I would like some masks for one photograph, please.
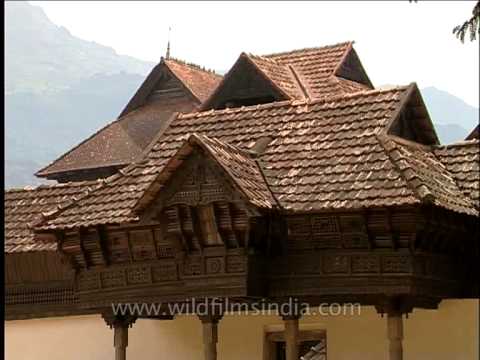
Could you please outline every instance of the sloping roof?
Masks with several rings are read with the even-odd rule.
[[[324,97],[328,97],[372,89],[373,87],[353,48],[353,42],[345,42],[340,44],[296,50],[288,52],[265,55],[258,55],[242,53],[239,58],[208,99],[201,104],[201,109],[206,110],[210,108],[215,99],[230,80],[230,74],[243,63],[239,60],[247,59],[271,84],[274,89],[283,96],[276,100],[311,99],[316,99]],[[346,64],[348,59],[353,59],[354,70],[360,73],[363,82],[349,80],[342,77],[343,69],[351,64]]]
[[[281,86],[284,86],[286,92],[290,94],[292,98],[300,99],[305,97],[314,98],[326,97],[336,95],[370,89],[372,88],[371,84],[364,84],[344,79],[338,76],[337,70],[341,68],[343,61],[348,57],[349,53],[354,51],[352,47],[352,41],[339,44],[321,47],[304,49],[287,52],[261,56],[252,56],[252,60],[256,62],[258,67],[260,68],[276,82]],[[300,87],[305,89],[307,96],[293,86],[296,81]],[[276,79],[281,76],[282,80],[277,82]],[[290,79],[290,83],[285,80],[288,76]]]
[[[36,188],[14,189],[5,191],[5,199],[4,203],[5,217],[5,252],[8,253],[32,251],[55,251],[57,246],[56,243],[46,242],[35,240],[32,226],[42,218],[42,213],[47,213],[56,210],[59,206],[63,206],[71,201],[84,195],[100,184],[98,181],[88,182],[70,183],[54,185],[42,185]]]
[[[168,120],[174,111],[189,111],[193,108],[187,104],[171,106],[166,106],[160,102],[151,102],[102,128],[45,167],[38,171],[35,175],[39,177],[47,177],[58,173],[115,166],[122,167],[136,160],[159,132],[166,127]]]
[[[480,138],[480,125],[477,125],[472,131],[465,139],[465,140],[469,140],[478,139]]]
[[[386,90],[365,91],[312,101],[288,101],[238,108],[179,115],[162,135],[143,162],[131,166],[120,176],[54,216],[39,227],[47,229],[133,221],[139,219],[133,210],[145,191],[190,135],[194,133],[217,138],[234,146],[250,149],[261,137],[273,137],[272,141],[260,156],[269,187],[283,210],[296,212],[359,209],[365,207],[396,206],[419,203],[424,200],[405,178],[405,174],[391,158],[390,154],[378,138],[379,133],[386,135],[386,128],[414,84],[409,87],[402,87]],[[473,213],[475,209],[460,206],[452,208],[457,211]],[[446,202],[441,200],[437,205],[444,206]],[[427,179],[421,176],[419,182]]]
[[[444,165],[449,172],[453,177],[460,188],[465,194],[471,198],[477,209],[480,209],[480,142],[477,138],[476,140],[465,141],[454,144],[443,146],[439,146],[434,149],[434,154]]]
[[[208,71],[195,65],[186,63],[175,59],[169,59],[164,62],[175,75],[189,90],[196,99],[201,103],[207,99],[222,79],[222,76],[211,71]]]
[[[435,156],[430,147],[404,141],[392,137],[385,136],[380,138],[380,140],[387,151],[392,161],[398,168],[410,187],[423,202],[431,203],[453,211],[474,215],[478,214],[471,199],[462,192],[453,177],[445,167]]]
[[[242,194],[244,199],[249,203],[260,208],[271,208],[275,206],[276,202],[269,189],[259,164],[257,163],[252,154],[238,147],[204,135],[200,135],[193,133],[189,137],[171,158],[137,203],[135,210],[141,208],[143,204],[147,205],[149,200],[155,197],[158,192],[174,172],[183,162],[186,157],[194,151],[194,147],[198,146],[205,150],[205,154],[215,161],[223,170],[234,187]]]
[[[218,84],[222,79],[222,76],[203,69],[199,65],[189,64],[181,60],[173,59],[167,59],[162,58],[159,64],[156,65],[122,111],[120,117],[125,115],[143,105],[162,76],[162,69],[166,66],[199,103],[203,102],[215,89]]]
[[[136,160],[160,131],[165,128],[166,122],[173,112],[190,112],[196,107],[195,103],[183,103],[165,104],[161,101],[153,102],[144,104],[144,101],[158,81],[163,63],[174,74],[199,103],[206,99],[221,80],[221,76],[192,65],[175,60],[165,60],[154,68],[122,113],[120,118],[108,124],[74,147],[57,159],[37,172],[36,176],[43,177],[64,172],[109,167],[122,167]]]

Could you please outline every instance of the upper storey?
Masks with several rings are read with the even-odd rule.
[[[372,89],[373,87],[354,49],[352,41],[340,44],[261,56],[242,53],[237,61],[211,96],[202,106],[202,110],[230,108],[285,100],[304,99],[315,99],[365,90]]]
[[[192,65],[177,60],[163,59],[151,72],[121,113],[118,119],[107,125],[47,166],[36,173],[37,177],[43,177],[61,182],[89,180],[107,177],[139,158],[154,138],[168,126],[168,120],[174,112],[189,112],[198,108],[201,103],[206,99],[221,80],[221,76]]]

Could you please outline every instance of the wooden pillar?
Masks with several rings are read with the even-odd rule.
[[[389,360],[403,360],[403,347],[402,343],[403,339],[403,321],[401,313],[393,313],[391,314],[387,314],[387,333],[389,341]]]
[[[383,299],[376,305],[377,311],[383,315],[387,314],[387,336],[389,344],[389,353],[388,360],[403,360],[403,314],[407,314],[411,312],[413,308],[411,299],[409,300],[405,298],[397,297],[389,297],[384,299]]]
[[[136,318],[131,316],[116,316],[105,312],[102,316],[108,326],[114,330],[114,340],[115,356],[115,360],[126,360],[126,349],[128,345],[128,328],[131,327],[136,320]]]
[[[218,327],[218,323],[222,317],[222,315],[198,315],[198,316],[202,323],[203,342],[204,348],[204,360],[216,360],[217,358]]]
[[[126,360],[126,349],[128,345],[128,325],[126,326],[123,324],[114,324],[114,338],[115,356],[115,360]]]
[[[283,316],[285,327],[285,332],[286,354],[286,360],[299,360],[299,316]]]

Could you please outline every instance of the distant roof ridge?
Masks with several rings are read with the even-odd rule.
[[[90,184],[92,185],[103,181],[103,179],[94,179],[96,180],[75,181],[71,181],[63,183],[47,184],[40,184],[36,186],[31,185],[27,185],[23,187],[15,187],[3,190],[6,193],[22,192],[29,191],[34,191],[42,189],[61,188],[75,186],[82,186]]]
[[[245,54],[250,57],[255,58],[259,58],[265,61],[268,61],[279,65],[280,66],[286,66],[282,64],[281,64],[273,58],[265,56],[266,55],[261,55],[255,54],[248,52],[245,53]]]
[[[216,109],[186,113],[180,113],[178,117],[184,119],[188,118],[207,116],[213,113],[219,114],[228,113],[233,113],[267,109],[272,108],[278,108],[291,105],[293,106],[312,105],[325,102],[330,102],[345,99],[349,99],[363,95],[368,95],[392,92],[406,89],[414,83],[411,83],[407,85],[400,85],[386,89],[367,89],[358,91],[351,93],[345,93],[337,95],[321,97],[312,99],[307,98],[305,99],[296,99],[279,101],[268,103],[237,107],[237,108]]]
[[[250,150],[220,139],[218,137],[214,137],[203,134],[202,134],[195,132],[190,135],[188,139],[193,138],[200,139],[201,142],[205,139],[208,141],[220,144],[220,145],[225,146],[234,150],[240,153],[245,156],[252,156],[252,154]]]
[[[167,59],[164,60],[167,61],[172,61],[178,63],[178,64],[188,66],[194,69],[201,71],[218,76],[218,77],[222,77],[223,76],[219,74],[213,69],[208,69],[203,66],[177,58],[171,57]]]
[[[433,148],[436,149],[444,149],[448,148],[466,146],[471,145],[477,143],[480,145],[480,139],[473,139],[471,140],[462,140],[452,143],[448,144],[444,144],[434,145]]]
[[[335,44],[320,46],[312,47],[308,47],[286,51],[260,55],[263,57],[272,57],[277,56],[288,55],[300,52],[315,51],[319,50],[332,48],[344,46],[348,46],[350,44],[354,44],[354,41],[347,41],[343,42],[340,42]]]

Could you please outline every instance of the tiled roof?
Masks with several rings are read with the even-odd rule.
[[[435,156],[430,147],[420,145],[413,143],[407,144],[400,139],[396,140],[391,137],[384,136],[380,139],[393,162],[400,171],[410,187],[422,201],[431,203],[453,211],[474,215],[478,214],[470,198],[463,193],[455,181],[452,175]],[[477,180],[478,178],[478,163],[477,165]]]
[[[227,178],[248,203],[260,208],[271,208],[276,205],[275,201],[269,189],[259,164],[254,158],[255,155],[243,149],[204,135],[200,135],[193,133],[183,143],[183,144],[169,160],[160,173],[150,186],[145,190],[144,194],[137,204],[136,209],[141,208],[141,204],[155,197],[157,193],[165,184],[175,171],[194,150],[195,146],[201,147],[210,158],[214,160],[227,175]]]
[[[234,146],[249,149],[262,137],[274,138],[259,157],[272,194],[285,211],[323,211],[339,209],[358,209],[364,207],[395,206],[419,203],[426,198],[412,187],[411,181],[379,139],[378,135],[384,133],[393,116],[399,112],[399,108],[414,85],[409,87],[368,91],[312,101],[288,101],[262,105],[179,115],[157,141],[144,161],[125,170],[124,174],[95,191],[42,224],[43,228],[88,226],[96,224],[117,223],[137,220],[139,216],[132,211],[146,190],[190,135],[194,133],[217,138]],[[443,194],[432,188],[440,200],[437,205],[452,208]],[[472,213],[472,208],[458,205],[452,209]],[[420,168],[422,164],[410,161],[408,166]],[[423,174],[418,176],[419,182],[428,180]],[[429,164],[439,165],[429,157]]]
[[[267,78],[271,81],[283,92],[291,99],[300,99],[305,97],[302,92],[295,80],[293,76],[292,72],[288,67],[281,64],[272,59],[267,58],[260,56],[250,54],[247,55],[252,62],[264,73]]]
[[[209,152],[229,175],[232,180],[244,194],[247,201],[260,208],[271,208],[275,206],[276,202],[269,188],[259,163],[255,160],[255,156],[247,151],[236,146],[223,142],[216,138],[210,138],[204,135],[193,134],[190,138],[190,142],[197,143]]]
[[[371,89],[366,85],[337,77],[336,71],[341,67],[342,63],[350,51],[352,51],[352,41],[340,44],[321,47],[297,50],[288,52],[261,56],[250,55],[251,60],[280,88],[293,99],[312,98],[312,99]]]
[[[189,64],[173,59],[169,59],[164,61],[174,74],[190,91],[200,102],[205,101],[210,95],[222,79],[222,76],[213,72],[204,70],[198,66]]]
[[[37,176],[42,177],[63,172],[116,166],[122,167],[136,160],[155,137],[173,112],[191,112],[194,108],[194,104],[185,103],[165,104],[161,101],[148,103],[137,108],[122,112],[123,116],[102,128],[57,159],[37,172]],[[183,63],[178,60],[163,60],[167,66],[200,103],[212,92],[222,77],[209,71],[203,70],[196,66]],[[139,97],[147,97],[149,93],[147,88],[159,80],[154,76],[161,71],[158,65],[147,78],[133,98],[140,103]]]
[[[466,195],[470,197],[478,209],[480,209],[480,140],[475,140],[465,141],[445,146],[439,146],[434,149],[434,153],[438,159],[442,162],[448,171],[453,177],[460,188]]]
[[[58,206],[63,206],[77,198],[83,196],[94,188],[100,184],[100,182],[95,181],[91,182],[68,183],[56,185],[42,185],[36,188],[14,189],[5,191],[5,200],[4,204],[5,216],[5,253],[32,251],[52,251],[56,250],[56,243],[48,243],[35,240],[34,237],[32,226],[41,219],[43,213],[47,213],[57,209]]]
[[[115,166],[122,167],[134,161],[139,157],[161,128],[164,123],[172,116],[172,112],[177,109],[181,111],[181,107],[177,106],[172,110],[157,101],[146,105],[107,125],[54,161],[36,173],[37,176],[44,177],[53,174],[64,172]],[[191,106],[184,109],[189,112]]]

